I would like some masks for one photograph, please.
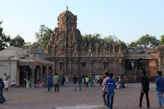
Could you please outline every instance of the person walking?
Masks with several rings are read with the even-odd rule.
[[[143,77],[141,79],[141,86],[142,84],[141,91],[140,100],[139,107],[142,107],[142,101],[144,94],[146,94],[147,106],[148,109],[150,107],[149,98],[148,91],[149,93],[149,80],[147,76],[146,75],[146,71],[143,71]]]
[[[88,87],[89,81],[89,77],[87,75],[85,78],[86,87]]]
[[[56,72],[55,74],[52,79],[53,79],[54,90],[55,92],[59,92],[59,78]]]
[[[82,83],[84,87],[86,87],[85,76],[84,74],[82,77]]]
[[[110,109],[114,108],[113,107],[114,94],[114,90],[116,82],[113,78],[113,73],[111,73],[109,74],[110,78],[106,80],[105,85],[107,85],[107,105],[109,108]]]
[[[156,72],[158,73],[158,77],[156,79],[156,83],[155,81],[157,88],[156,89],[157,93],[158,101],[161,108],[162,108],[162,104],[164,104],[164,100],[163,96],[164,90],[164,78],[162,76],[162,72],[160,71]]]
[[[94,80],[94,76],[91,75],[90,82],[90,87],[93,87]]]
[[[102,88],[103,78],[104,78],[103,75],[100,75],[99,78],[99,84]]]
[[[81,92],[82,90],[82,78],[80,74],[78,79],[79,83],[79,88]]]
[[[26,79],[25,80],[26,84],[26,88],[30,88],[29,75],[29,74],[30,73],[26,72]]]
[[[49,74],[51,73],[49,73],[46,78],[47,82],[48,90],[48,92],[51,92],[51,88],[52,76]]]
[[[106,101],[107,95],[107,85],[105,83],[108,78],[109,80],[109,75],[107,71],[105,74],[105,77],[103,81],[103,95],[104,105],[107,105],[107,101],[106,103],[107,99]]]
[[[61,82],[63,82],[62,77],[62,75],[60,75],[60,80],[59,78],[60,83],[60,87],[61,87],[63,83]]]
[[[78,79],[76,75],[75,74],[73,79],[74,85],[74,89],[76,92],[76,90]]]
[[[4,87],[5,91],[8,91],[8,87],[9,81],[10,76],[8,74],[4,73]]]
[[[63,74],[62,76],[62,86],[64,86],[65,80],[65,78]]]
[[[5,102],[6,102],[6,100],[4,96],[3,95],[4,82],[3,82],[1,78],[0,79],[0,102],[1,104]]]

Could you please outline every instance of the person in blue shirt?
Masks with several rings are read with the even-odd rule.
[[[155,81],[157,88],[156,89],[159,103],[159,104],[161,108],[163,103],[164,105],[164,100],[163,96],[164,90],[164,78],[162,76],[162,72],[160,71],[156,72],[158,73],[158,77],[156,79],[156,83]]]
[[[110,78],[106,80],[105,84],[107,85],[107,105],[109,108],[110,109],[114,108],[113,107],[114,91],[114,90],[116,82],[113,78],[113,73],[111,73],[109,74]]]
[[[48,90],[48,92],[51,92],[51,87],[52,77],[49,73],[46,78],[47,82]]]
[[[6,100],[3,95],[4,84],[1,78],[0,79],[0,103],[2,103],[6,102]]]

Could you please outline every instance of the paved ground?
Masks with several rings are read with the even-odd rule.
[[[51,93],[47,92],[47,89],[45,88],[40,89],[36,88],[24,89],[26,88],[12,88],[7,92],[4,94],[7,99],[7,102],[3,104],[0,104],[0,109],[107,109],[103,104],[101,87],[87,88],[83,88],[83,91],[80,92],[79,90],[75,92],[72,87],[64,87],[62,88],[61,88],[59,93],[55,93],[52,91]],[[140,90],[140,84],[130,84],[129,83],[128,88],[122,89],[117,89],[115,94],[114,105],[114,109],[140,109],[138,106],[139,102]],[[155,89],[155,85],[151,83],[151,87],[149,95],[150,95],[150,100],[151,108],[149,109],[158,109],[157,97],[156,94]],[[145,97],[144,96],[143,105],[143,109],[146,109]]]

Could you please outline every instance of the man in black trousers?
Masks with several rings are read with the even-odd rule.
[[[149,108],[150,107],[149,100],[149,94],[148,96],[149,88],[149,80],[147,76],[146,75],[146,71],[143,71],[143,76],[141,80],[142,87],[141,90],[140,101],[139,106],[142,107],[142,99],[145,93],[146,93],[147,107]]]

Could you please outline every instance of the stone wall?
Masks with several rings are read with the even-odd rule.
[[[77,28],[77,16],[73,15],[70,11],[67,10],[65,11],[59,15],[58,20],[58,27],[56,27],[51,36],[45,52],[46,56],[46,59],[54,62],[54,67],[53,67],[55,72],[58,73],[70,75],[77,74],[102,74],[107,71],[109,71],[116,74],[117,75],[124,74],[124,73],[130,76],[130,81],[137,82],[135,81],[140,81],[140,77],[142,76],[142,70],[146,70],[147,71],[149,76],[154,76],[159,66],[159,64],[158,57],[159,57],[157,49],[141,48],[126,48],[125,46],[110,45],[106,44],[102,45],[97,44],[93,45],[88,45],[83,43],[82,41],[82,37],[80,32]],[[130,69],[127,68],[127,64],[132,64],[133,62],[136,66]],[[164,53],[160,55],[162,56]],[[164,60],[162,61],[159,62],[163,62]]]
[[[162,45],[158,47],[159,53],[159,70],[163,72],[163,76],[164,74],[164,65],[163,67],[164,63],[164,45]]]

